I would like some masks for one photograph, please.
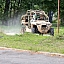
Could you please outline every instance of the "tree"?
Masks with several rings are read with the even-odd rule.
[[[25,9],[23,10],[34,9],[40,9],[46,11],[44,12],[49,12],[51,9],[54,13],[58,11],[58,0],[37,0],[39,1],[35,0],[0,0],[0,14],[1,16],[0,17],[5,16],[4,14],[6,13],[10,14],[12,13],[12,8],[14,10],[14,14],[15,16],[16,12],[21,12],[21,10],[22,10]],[[60,18],[62,19],[62,23],[64,19],[64,7],[63,3],[64,5],[64,0],[60,0]],[[10,13],[8,13],[8,12],[9,12]]]
[[[61,22],[64,26],[64,0],[61,0],[60,3],[60,14]]]

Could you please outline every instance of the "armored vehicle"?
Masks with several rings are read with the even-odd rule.
[[[54,35],[54,29],[50,27],[53,25],[49,22],[49,18],[45,12],[41,10],[27,10],[26,14],[24,15],[22,15],[21,20],[21,24],[24,25],[28,26],[31,30],[31,32],[36,33],[46,34],[49,33],[52,35]]]

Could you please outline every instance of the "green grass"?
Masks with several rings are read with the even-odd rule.
[[[10,36],[0,33],[0,47],[3,47],[14,48],[27,50],[40,51],[52,52],[59,53],[63,53],[64,55],[64,35],[63,31],[64,33],[64,28],[62,27],[61,26],[59,35],[57,35],[56,28],[55,29],[55,36],[46,36],[38,35],[30,33],[25,33],[22,35],[18,35]]]
[[[56,24],[53,24],[54,29],[55,33],[54,31],[54,36],[46,36],[38,35],[31,33],[25,33],[22,35],[18,35],[10,36],[9,34],[9,36],[2,33],[0,33],[0,47],[14,48],[19,49],[27,50],[40,51],[51,52],[60,53],[64,54],[64,27],[62,26],[60,27],[59,34],[57,34],[57,29]]]

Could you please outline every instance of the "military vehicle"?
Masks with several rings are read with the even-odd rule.
[[[49,22],[49,18],[45,12],[41,10],[27,10],[26,14],[24,15],[22,15],[21,20],[21,24],[24,25],[28,26],[29,29],[31,29],[31,32],[36,33],[45,34],[49,33],[49,34],[54,36],[54,29],[50,27],[53,25]]]

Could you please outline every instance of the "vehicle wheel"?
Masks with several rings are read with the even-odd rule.
[[[35,28],[33,28],[31,29],[32,33],[35,33]]]
[[[50,31],[50,35],[54,36],[54,28],[51,28]]]
[[[38,33],[38,28],[35,28],[35,33]]]

